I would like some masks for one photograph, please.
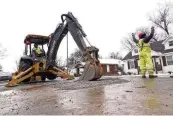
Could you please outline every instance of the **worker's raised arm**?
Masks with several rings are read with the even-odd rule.
[[[133,42],[134,41],[137,45],[138,41],[135,37],[134,33],[132,33]]]
[[[154,26],[153,28],[152,26],[150,35],[145,37],[143,41],[146,43],[148,43],[150,41],[154,34]]]

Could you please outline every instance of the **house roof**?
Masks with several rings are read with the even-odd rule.
[[[138,58],[138,55],[136,55],[132,56],[132,52],[130,52],[122,59],[125,60],[129,59],[133,59],[136,58],[134,59]]]
[[[149,45],[151,45],[151,49],[154,51],[159,52],[164,52],[164,47],[165,49],[164,44],[161,43],[165,40],[161,40],[161,41],[154,42]],[[138,55],[132,56],[132,51],[128,53],[123,59],[124,60],[136,58],[138,58]]]
[[[163,46],[165,45],[161,43],[165,40],[160,40],[162,41],[159,41],[151,43],[151,47],[153,51],[159,52],[163,52],[165,47]]]
[[[125,63],[121,60],[117,59],[99,59],[101,64],[123,64]]]
[[[168,53],[173,52],[173,49],[166,49],[168,50],[164,50],[163,53]]]

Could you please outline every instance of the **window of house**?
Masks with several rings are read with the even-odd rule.
[[[173,41],[169,41],[169,46],[173,46]]]
[[[134,61],[129,61],[130,69],[136,68],[135,67]]]
[[[173,65],[173,56],[171,54],[170,56],[166,56],[166,60],[168,65]]]
[[[110,72],[110,68],[109,65],[105,65],[107,66],[107,72]]]

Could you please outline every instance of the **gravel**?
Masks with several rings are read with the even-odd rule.
[[[77,81],[77,77],[75,80],[68,81],[64,80],[66,81],[61,81],[51,84],[52,85],[59,90],[75,90],[79,89],[92,88],[100,86],[107,85],[118,84],[130,82],[124,79],[113,77],[115,78],[110,78],[102,77],[102,78],[96,81]]]

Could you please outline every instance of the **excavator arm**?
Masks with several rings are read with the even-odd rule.
[[[84,40],[87,36],[85,32],[83,31],[82,27],[79,23],[77,19],[75,18],[71,12],[68,12],[68,14],[65,14],[61,15],[62,23],[59,24],[54,32],[55,33],[52,33],[50,42],[49,43],[47,55],[47,66],[48,68],[52,68],[55,64],[55,61],[60,44],[63,39],[67,34],[69,31],[72,36],[75,42],[82,53],[85,61],[86,62],[85,64],[83,73],[79,80],[88,80],[88,81],[92,80],[96,80],[102,77],[102,68],[98,59],[98,53],[99,49],[93,46],[87,46]]]

